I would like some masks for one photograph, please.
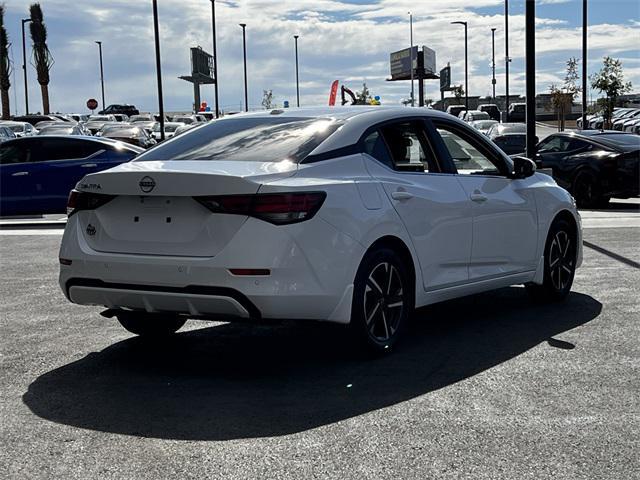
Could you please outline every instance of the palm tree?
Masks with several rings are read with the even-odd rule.
[[[0,89],[2,108],[2,120],[9,120],[10,116],[9,89],[11,85],[10,81],[11,67],[8,54],[8,36],[4,24],[4,16],[5,8],[3,4],[0,7]]]
[[[46,43],[47,37],[47,32],[46,27],[43,21],[43,14],[39,3],[35,3],[30,6],[30,15],[31,19],[30,28],[30,32],[33,44],[33,56],[34,66],[37,72],[37,78],[41,88],[44,114],[50,114],[48,85],[50,80],[49,72],[54,62]]]

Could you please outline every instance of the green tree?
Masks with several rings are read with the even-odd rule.
[[[554,84],[550,85],[551,98],[551,102],[555,109],[558,115],[558,131],[564,131],[565,127],[565,118],[568,111],[569,113],[576,97],[581,90],[577,83],[579,77],[578,72],[578,60],[572,56],[567,62],[567,70],[564,81],[561,87],[558,87]]]
[[[357,105],[364,105],[369,104],[372,97],[371,98],[370,92],[366,84],[366,83],[363,82],[363,87],[361,91],[360,92],[356,92]]]
[[[273,97],[272,90],[263,90],[263,98],[261,103],[264,108],[268,110],[272,109],[273,107]]]
[[[452,88],[452,91],[456,100],[458,104],[460,104],[462,100],[462,98],[465,94],[465,92],[462,86],[460,85]]]
[[[620,60],[605,55],[603,62],[603,66],[601,70],[590,77],[592,88],[600,92],[605,94],[606,98],[604,108],[605,127],[610,129],[610,121],[617,97],[632,90],[632,86],[631,82],[625,82]]]
[[[30,6],[30,15],[31,21],[30,28],[30,32],[33,44],[33,62],[37,72],[37,78],[41,88],[44,114],[50,114],[50,105],[48,87],[50,80],[49,72],[54,63],[53,58],[49,50],[46,42],[47,38],[47,30],[43,20],[43,14],[39,3],[35,3]]]
[[[11,85],[10,78],[12,67],[9,58],[8,51],[9,45],[7,32],[4,26],[4,19],[5,7],[3,3],[0,6],[0,90],[2,109],[2,119],[7,121],[10,117],[10,111],[9,90]]]

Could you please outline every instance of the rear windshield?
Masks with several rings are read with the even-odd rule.
[[[138,157],[135,161],[180,160],[260,161],[258,162],[288,160],[299,163],[336,130],[341,124],[331,119],[280,117],[272,118],[266,117],[254,118],[232,118],[215,121],[176,137]]]
[[[640,150],[640,136],[632,134],[599,134],[593,138],[600,143],[626,152]]]

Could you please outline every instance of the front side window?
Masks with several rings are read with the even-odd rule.
[[[244,118],[240,117],[221,120],[205,125],[168,141],[140,156],[136,161],[182,160],[237,161],[275,162],[287,159],[296,163],[300,162],[342,125],[331,119],[282,117],[254,117]]]
[[[557,153],[567,151],[570,143],[570,138],[563,136],[552,136],[540,143],[539,148],[539,153]]]
[[[482,147],[469,136],[462,133],[446,125],[437,125],[437,130],[443,141],[459,174],[494,175],[500,175],[499,167],[495,164],[493,160],[483,152],[486,149]]]
[[[99,151],[104,149],[100,143],[91,141],[86,141],[69,138],[43,138],[41,145],[41,153],[43,156],[42,160],[46,161],[59,160],[78,159],[85,158]]]

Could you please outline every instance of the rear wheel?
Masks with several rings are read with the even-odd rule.
[[[367,254],[360,265],[354,284],[354,294],[351,319],[351,329],[358,343],[370,352],[377,353],[388,352],[399,339],[413,309],[414,303],[413,283],[408,274],[408,270],[401,257],[388,248],[379,248]]]
[[[531,284],[527,285],[527,289],[534,299],[545,302],[563,300],[570,292],[574,277],[576,265],[577,241],[574,231],[566,220],[556,219],[549,230],[544,253],[544,276],[542,285]]]
[[[185,324],[187,319],[178,316],[167,314],[153,314],[145,312],[133,311],[124,311],[116,315],[117,319],[124,328],[130,332],[145,337],[161,337],[173,334]]]

